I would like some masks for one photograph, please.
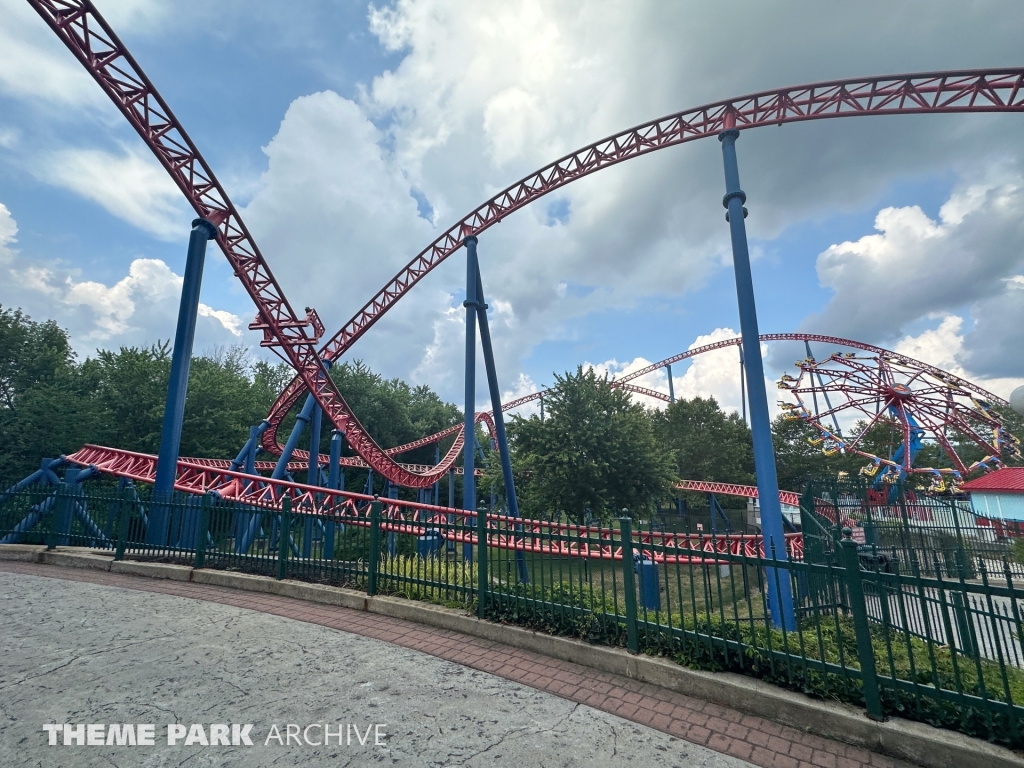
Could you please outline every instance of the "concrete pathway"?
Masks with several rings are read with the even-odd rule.
[[[606,712],[435,656],[348,632],[238,607],[165,594],[9,572],[0,575],[0,766],[389,766],[512,766],[516,768],[630,766],[741,768],[748,763]],[[107,739],[109,724],[154,724],[154,746],[64,746],[63,733],[55,733],[56,746],[48,745],[47,722],[104,726],[92,736]],[[231,742],[231,724],[238,724],[238,746],[208,745],[213,724],[225,724],[226,741]],[[174,747],[167,744],[168,724],[202,725],[202,733],[183,734]],[[330,724],[331,746],[306,743],[323,741],[323,724]],[[339,726],[345,743],[336,744]],[[350,726],[365,738],[362,746]],[[254,745],[244,746],[243,731]]]
[[[644,682],[496,642],[376,613],[270,594],[197,583],[30,562],[0,561],[0,768],[10,765],[361,765],[518,766],[715,766],[775,768],[908,768],[905,762]],[[388,749],[352,753],[356,741],[328,751],[294,743],[277,751],[219,747],[179,753],[166,746],[166,723],[216,723],[248,714],[262,746],[272,725],[331,723],[360,724],[361,734],[387,701],[396,706],[409,696],[413,709],[389,731]],[[43,742],[42,723],[65,721],[73,713],[140,717],[152,712],[151,721],[161,724],[164,749],[114,751],[92,746],[96,759],[90,762],[77,747],[37,749]],[[92,682],[81,692],[63,674],[83,666],[93,669],[92,680],[112,689],[85,710],[74,702],[91,701]],[[168,713],[156,708],[195,688],[211,692],[198,707]],[[275,632],[238,623],[257,619],[252,612],[288,620],[268,622]],[[115,652],[124,669],[115,679],[109,649],[124,646]],[[425,682],[428,695],[414,685],[423,670],[436,670]],[[161,597],[186,598],[170,613]],[[152,647],[161,650],[156,660],[136,661]],[[218,606],[242,609],[222,615],[205,612]],[[143,670],[138,691],[129,686],[136,670]],[[118,588],[85,593],[82,584]],[[352,635],[376,641],[360,646]],[[208,635],[221,627],[234,634]],[[14,574],[44,579],[17,580]]]

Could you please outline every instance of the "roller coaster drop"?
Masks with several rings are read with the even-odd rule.
[[[780,554],[791,550],[782,532],[744,221],[746,197],[740,188],[734,148],[739,129],[840,117],[895,114],[1024,111],[1024,68],[926,73],[837,81],[767,91],[679,112],[616,134],[557,160],[502,191],[445,231],[370,299],[335,335],[318,349],[324,329],[314,309],[300,315],[291,307],[255,242],[209,165],[137,63],[89,0],[27,0],[78,59],[147,144],[198,214],[191,237],[159,460],[113,449],[88,446],[68,459],[106,473],[156,482],[156,491],[255,493],[272,502],[286,495],[313,502],[327,493],[357,503],[358,495],[281,480],[292,458],[304,458],[295,448],[303,425],[308,422],[317,438],[322,413],[336,428],[328,463],[334,477],[343,438],[367,466],[400,487],[426,489],[454,468],[474,422],[490,421],[484,413],[475,415],[471,360],[467,360],[467,423],[445,433],[455,439],[446,454],[430,467],[404,465],[393,458],[411,447],[437,441],[438,436],[385,451],[366,433],[328,374],[328,368],[416,284],[462,245],[468,245],[467,306],[467,359],[475,352],[474,322],[479,318],[494,415],[492,430],[506,468],[508,459],[493,361],[485,331],[486,311],[475,263],[476,237],[500,220],[553,190],[612,165],[671,146],[717,135],[721,139],[726,173],[725,205],[733,242],[742,336],[755,454],[765,536]],[[249,327],[262,333],[261,345],[271,349],[295,368],[296,378],[284,389],[264,423],[252,429],[246,448],[225,470],[209,460],[176,460],[205,244],[214,238],[257,307],[257,317]],[[308,392],[296,429],[284,446],[276,435],[284,416]],[[270,479],[255,474],[257,445],[280,458]],[[789,594],[769,595],[773,617],[793,617]],[[392,509],[419,507],[426,514],[430,506],[392,500]],[[474,515],[475,498],[468,493],[465,514]],[[464,450],[465,468],[471,470],[474,450]],[[510,475],[505,475],[510,499],[514,496]],[[465,474],[471,492],[473,472]],[[149,520],[158,539],[160,526]]]

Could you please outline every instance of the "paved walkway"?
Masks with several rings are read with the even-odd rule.
[[[289,765],[504,766],[682,766],[792,768],[897,768],[904,763],[642,683],[472,637],[360,611],[204,585],[26,563],[1,562],[0,571],[0,765],[237,766]],[[48,747],[42,723],[156,722],[159,747]],[[387,724],[386,747],[263,745],[271,726],[322,723]],[[166,747],[165,724],[170,723],[252,723],[253,747]]]

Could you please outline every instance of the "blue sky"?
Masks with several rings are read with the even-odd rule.
[[[739,3],[730,19],[705,4],[510,2],[498,4],[429,0],[375,6],[364,3],[96,2],[185,126],[228,190],[295,306],[315,305],[331,332],[445,227],[498,190],[554,158],[616,130],[687,107],[764,88],[842,77],[935,69],[1020,65],[1024,10],[1014,1],[948,5],[937,15],[932,3],[785,4]],[[1024,379],[1024,261],[1020,115],[969,115],[833,121],[746,132],[738,143],[762,332],[825,332],[900,349],[974,378],[1003,396]],[[703,141],[658,153],[580,181],[485,233],[479,249],[502,379],[510,396],[551,382],[551,374],[586,362],[615,374],[676,353],[704,339],[729,337],[738,327],[718,142]],[[0,270],[0,303],[65,325],[82,357],[101,347],[148,343],[171,336],[191,214],[139,140],[39,18],[20,0],[0,0]],[[450,400],[461,400],[463,263],[454,257],[429,276],[350,352],[386,374],[430,384]],[[209,252],[196,348],[259,343],[245,328],[254,311],[218,251]],[[736,354],[730,350],[675,369],[677,394],[714,394],[729,407],[739,406]],[[769,376],[779,376],[801,350],[769,349]],[[653,374],[640,383],[668,391],[663,375]]]

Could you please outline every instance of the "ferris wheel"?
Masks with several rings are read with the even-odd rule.
[[[810,439],[828,456],[839,453],[857,455],[869,460],[860,473],[879,482],[894,483],[911,475],[932,475],[934,490],[955,490],[968,475],[1002,467],[1007,459],[1021,456],[1020,441],[1004,428],[1002,415],[992,406],[999,398],[944,371],[889,351],[838,353],[818,362],[813,358],[808,345],[808,358],[796,363],[800,373],[796,376],[784,375],[777,386],[791,394],[793,400],[779,403],[789,417],[802,420],[816,429],[818,436]],[[871,430],[886,425],[895,437],[884,452],[869,447]],[[918,460],[924,456],[932,457],[939,466],[922,466]],[[928,444],[938,445],[939,451],[923,452]],[[975,461],[964,458],[965,453],[981,454]]]

